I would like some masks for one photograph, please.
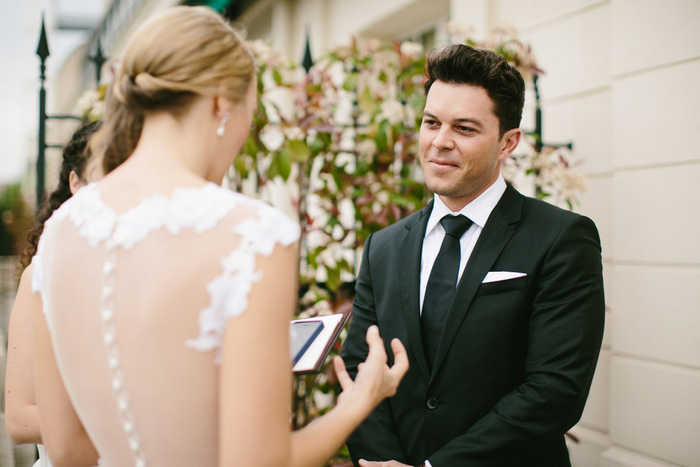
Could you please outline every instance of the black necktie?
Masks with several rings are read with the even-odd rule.
[[[435,359],[439,340],[445,320],[455,292],[461,256],[460,245],[460,238],[473,222],[468,218],[462,215],[446,215],[439,221],[445,230],[445,236],[438,254],[431,270],[425,293],[421,318],[421,324],[423,343],[429,363],[431,367]]]

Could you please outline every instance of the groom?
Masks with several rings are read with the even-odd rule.
[[[407,348],[411,366],[396,395],[380,405],[347,441],[355,465],[391,467],[424,465],[435,467],[482,466],[570,466],[563,434],[579,420],[589,391],[602,340],[604,308],[601,250],[597,229],[590,219],[523,196],[505,182],[500,174],[501,163],[513,152],[521,138],[520,122],[524,98],[524,82],[518,71],[495,53],[453,44],[431,55],[426,66],[426,102],[419,138],[420,158],[427,186],[436,196],[426,208],[367,238],[354,299],[353,317],[342,355],[351,373],[365,359],[367,348],[364,338],[367,327],[377,323],[387,346],[393,337],[399,338]]]

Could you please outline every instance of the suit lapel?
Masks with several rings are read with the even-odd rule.
[[[482,281],[515,231],[516,224],[520,221],[522,213],[523,196],[509,185],[491,214],[482,231],[477,242],[455,292],[453,301],[447,316],[437,351],[435,364],[430,379],[430,383],[434,379],[450,347],[478,289]]]
[[[430,375],[425,354],[422,343],[421,335],[419,301],[420,287],[420,274],[422,245],[428,220],[433,206],[432,201],[423,209],[408,223],[399,235],[396,245],[396,254],[398,258],[401,302],[409,340],[412,351],[419,370],[426,381]]]

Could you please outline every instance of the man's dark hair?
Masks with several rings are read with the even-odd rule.
[[[523,78],[517,69],[507,62],[505,58],[491,51],[479,49],[460,44],[455,44],[431,51],[427,59],[425,69],[427,80],[425,84],[426,96],[433,83],[437,80],[450,84],[462,84],[483,87],[494,104],[494,112],[499,120],[500,137],[509,129],[518,128],[520,124],[524,102],[525,87]]]

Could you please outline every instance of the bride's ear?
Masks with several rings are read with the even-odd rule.
[[[231,111],[231,102],[223,96],[218,95],[214,97],[214,108],[213,108],[215,116],[220,119],[227,113]]]
[[[71,170],[69,176],[69,188],[72,195],[76,194],[78,190],[84,186],[84,182],[80,178],[75,171]]]

